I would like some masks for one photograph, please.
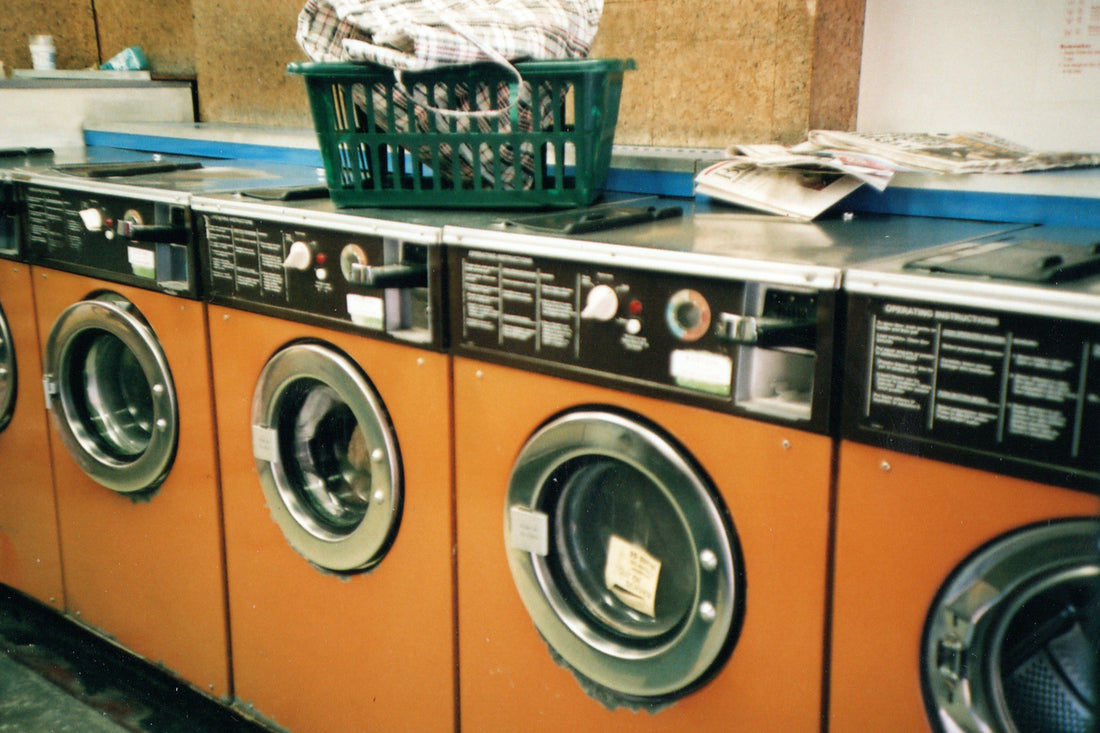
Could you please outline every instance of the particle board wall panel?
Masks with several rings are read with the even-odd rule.
[[[810,127],[852,128],[858,91],[864,0],[607,0],[592,56],[635,58],[639,69],[626,75],[616,139],[623,144],[723,147],[736,142],[800,142]],[[95,0],[100,52],[106,58],[128,45],[142,44],[155,72],[196,75],[201,121],[312,128],[303,81],[284,72],[288,62],[305,59],[294,38],[296,21],[304,0],[169,0],[148,4],[137,0]],[[29,66],[28,34],[51,33],[58,39],[59,67],[82,68],[99,62],[91,0],[14,0],[17,10],[0,31],[0,58],[9,68]]]
[[[303,80],[286,72],[287,63],[306,59],[295,41],[296,19],[304,3],[300,0],[192,0],[200,110],[204,121],[303,127],[312,126]]]
[[[154,73],[172,75],[193,75],[195,71],[195,41],[191,0],[159,0],[155,4],[144,0],[96,0],[95,7],[101,61],[105,61],[129,46],[141,46]]]
[[[29,36],[39,34],[53,35],[57,50],[57,69],[83,69],[98,63],[93,5],[91,0],[6,0],[0,13],[0,59],[8,70],[31,68]]]

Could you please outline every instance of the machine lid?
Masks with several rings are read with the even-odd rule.
[[[640,419],[599,408],[572,410],[551,421],[529,439],[515,462],[510,479],[504,517],[509,564],[517,589],[534,623],[555,656],[572,669],[585,691],[607,706],[658,709],[705,683],[724,664],[738,633],[743,610],[742,566],[737,538],[722,503],[704,475],[677,445]]]
[[[124,494],[156,490],[168,474],[175,458],[179,431],[179,417],[176,393],[169,365],[155,333],[132,303],[117,294],[107,293],[70,305],[54,322],[47,341],[43,368],[48,407],[61,440],[85,473],[104,487]]]
[[[367,570],[381,561],[396,535],[402,506],[402,474],[397,440],[381,398],[353,360],[328,345],[303,342],[284,347],[267,362],[257,382],[252,403],[253,452],[261,486],[273,518],[293,549],[313,564],[330,571],[349,572]]]
[[[52,170],[71,175],[88,178],[99,178],[122,177],[146,175],[183,170],[192,170],[202,168],[202,163],[195,161],[176,161],[148,160],[146,161],[124,161],[83,163],[67,164],[55,166]]]
[[[1100,642],[1100,518],[1043,523],[1020,529],[996,539],[962,563],[944,585],[929,614],[924,633],[921,664],[924,695],[930,718],[941,733],[1000,731],[1007,733],[1084,733],[1100,726],[1100,664],[1096,651]]]
[[[1100,272],[1100,241],[1085,245],[1034,238],[986,242],[968,248],[916,259],[906,264],[907,268],[936,272],[1039,283],[1057,283],[1080,279]]]
[[[17,392],[17,378],[16,359],[11,331],[2,306],[0,306],[0,432],[6,428],[10,421],[14,412]]]

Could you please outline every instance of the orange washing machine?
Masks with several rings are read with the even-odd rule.
[[[4,476],[0,483],[0,582],[59,610],[63,608],[64,600],[54,487],[51,467],[47,417],[42,389],[38,332],[35,317],[31,269],[21,245],[21,228],[14,188],[9,180],[0,180],[0,470]]]
[[[4,477],[0,484],[0,582],[60,611],[64,606],[63,587],[56,504],[50,456],[48,419],[42,389],[41,355],[34,303],[30,256],[24,245],[21,222],[22,202],[11,179],[14,170],[58,163],[72,164],[96,161],[148,160],[149,156],[129,151],[89,147],[60,148],[56,149],[20,148],[0,150],[0,334],[0,469]]]
[[[190,190],[208,185],[229,185],[227,177],[242,175],[255,185],[285,176],[218,166],[206,169],[198,162],[144,160],[29,169],[12,175],[25,203],[26,241],[34,263],[36,309],[43,350],[43,380],[52,427],[51,439],[67,611],[75,619],[214,697],[228,697],[230,688],[223,538],[205,305],[198,299],[198,279],[189,205]]]
[[[834,441],[829,436],[835,299],[842,262],[904,244],[907,221],[796,223],[745,219],[716,208],[668,218],[658,206],[657,221],[583,236],[535,232],[558,227],[562,214],[524,220],[513,227],[446,226],[454,382],[461,725],[464,730],[678,730],[809,731],[821,727],[831,494]]]
[[[454,731],[455,727],[455,647],[450,358],[444,350],[440,228],[390,222],[335,211],[329,201],[268,204],[196,196],[192,203],[202,228],[201,249],[210,300],[210,325],[224,509],[234,689],[239,704],[290,730]]]
[[[849,307],[844,407],[839,467],[831,656],[830,732],[841,733],[887,730],[981,733],[1059,733],[1100,730],[1100,431],[1100,286],[1097,232],[1042,227],[883,262],[846,274]]]

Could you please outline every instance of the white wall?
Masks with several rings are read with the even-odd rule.
[[[1100,0],[867,0],[857,129],[861,131],[990,132],[1043,151],[1100,152]]]
[[[14,84],[0,85],[0,147],[41,147],[78,146],[83,144],[83,128],[86,123],[102,120],[117,122],[140,121],[194,122],[194,109],[190,88],[184,84],[157,84],[136,87],[110,86],[72,87],[61,85],[49,85],[37,87],[20,87]]]

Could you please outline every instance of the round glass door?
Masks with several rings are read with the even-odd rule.
[[[10,422],[15,408],[15,401],[17,393],[17,375],[15,354],[11,331],[2,307],[0,305],[0,431],[4,430]]]
[[[1100,729],[1100,537],[1100,519],[1080,519],[1035,525],[999,538],[965,561],[946,582],[928,618],[923,643],[923,683],[928,712],[941,733],[1001,731],[1008,733],[1086,733]]]
[[[609,706],[658,707],[698,687],[720,668],[735,642],[743,607],[743,573],[735,531],[715,490],[682,449],[639,419],[603,410],[577,410],[551,421],[531,437],[515,462],[509,485],[505,522],[509,561],[515,584],[534,623],[555,654],[567,662],[588,692]]]
[[[48,403],[54,424],[68,451],[89,476],[111,490],[126,493],[149,491],[157,488],[168,474],[176,454],[179,418],[175,391],[168,363],[154,332],[132,303],[116,294],[106,294],[71,305],[55,320],[47,341],[44,364]]]
[[[271,513],[292,548],[312,563],[329,571],[346,572],[365,570],[379,563],[392,541],[399,522],[401,503],[401,472],[397,443],[383,403],[358,366],[343,354],[330,347],[312,342],[287,346],[271,358],[260,375],[253,398],[252,415],[253,452],[262,487]]]

